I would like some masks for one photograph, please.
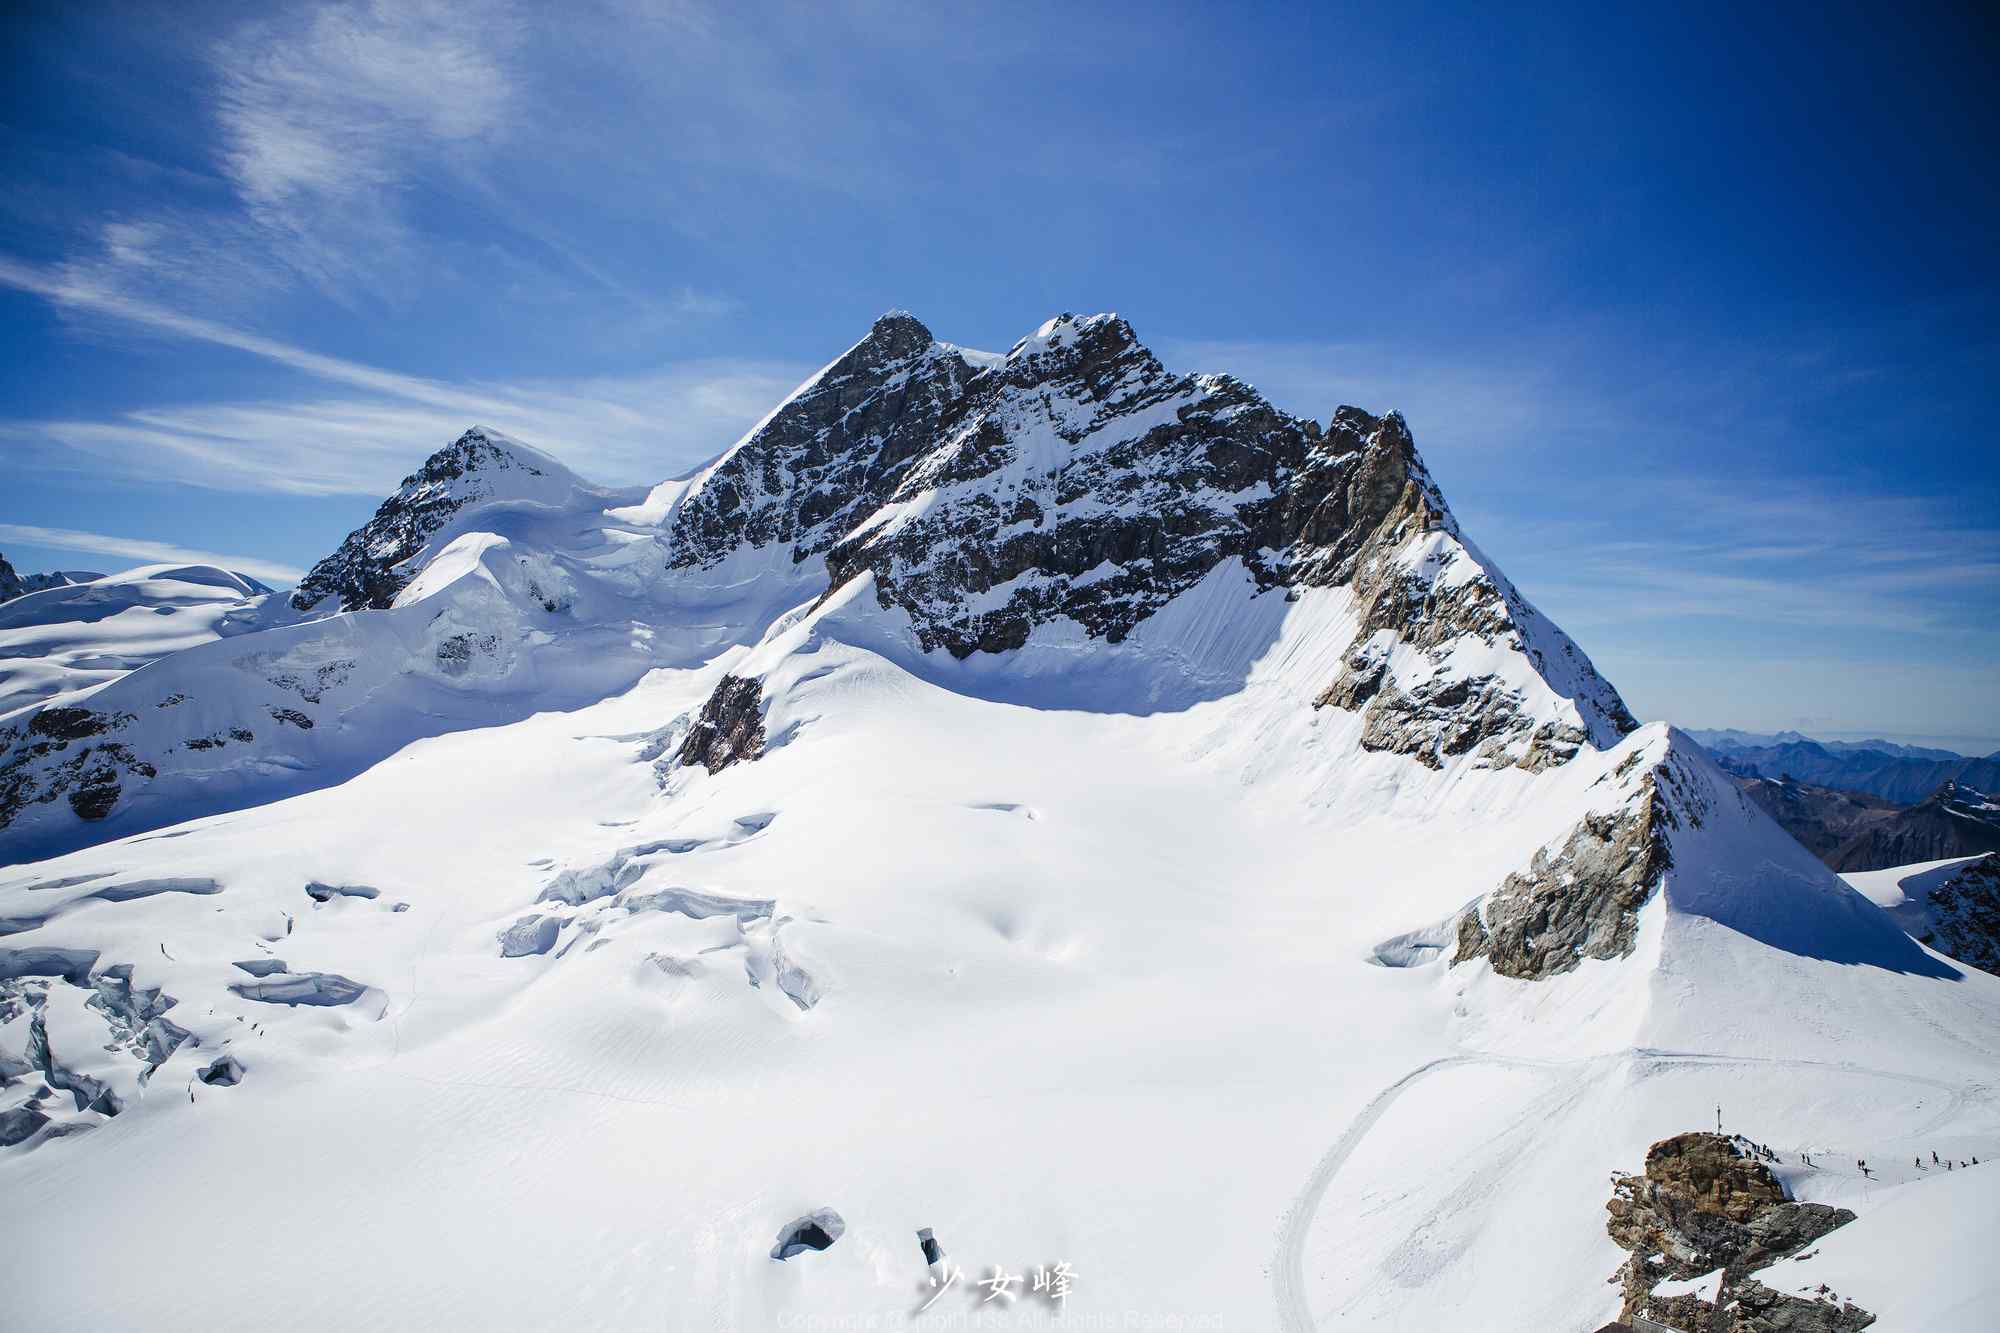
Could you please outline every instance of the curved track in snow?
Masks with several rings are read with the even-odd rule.
[[[1908,1074],[1832,1062],[1636,1049],[1565,1062],[1476,1054],[1441,1057],[1415,1068],[1380,1091],[1350,1120],[1345,1130],[1315,1165],[1281,1223],[1272,1276],[1280,1326],[1289,1333],[1315,1333],[1316,1327],[1305,1289],[1304,1246],[1329,1186],[1363,1139],[1402,1094],[1418,1082],[1442,1070],[1472,1065],[1586,1074],[1591,1071],[1622,1064],[1789,1068],[1854,1074],[1928,1086],[1949,1092],[1951,1099],[1944,1110],[1918,1132],[1927,1132],[1956,1118],[1973,1088]],[[1560,1097],[1566,1101],[1583,1092],[1591,1080],[1579,1076]],[[1535,1102],[1534,1115],[1547,1112],[1546,1097]]]

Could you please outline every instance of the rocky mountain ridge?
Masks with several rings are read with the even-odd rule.
[[[1738,774],[1735,781],[1756,804],[1831,868],[1840,869],[1841,850],[1850,842],[1875,827],[1893,823],[1909,807],[1882,798],[1805,783]]]
[[[9,601],[29,593],[51,588],[91,582],[103,578],[102,574],[86,571],[54,571],[21,575],[0,553],[0,602]]]
[[[301,613],[388,609],[416,572],[409,564],[450,518],[468,506],[497,500],[530,499],[559,503],[577,483],[573,474],[554,459],[488,428],[475,426],[432,455],[386,499],[366,524],[349,534],[339,547],[316,563],[289,596],[290,607]]]
[[[240,696],[169,714],[171,689],[138,671],[44,731],[29,717],[0,734],[0,845],[28,818],[66,846],[94,838],[54,812],[91,823],[131,806],[137,792],[168,812],[162,778],[195,783],[208,803],[237,786],[200,775],[255,764],[294,783],[329,767],[328,731],[364,763],[355,706],[383,707],[380,681],[410,672],[458,688],[522,690],[583,637],[614,635],[622,618],[655,627],[649,638],[621,640],[619,676],[662,661],[669,637],[686,635],[691,609],[759,587],[768,606],[713,631],[753,639],[800,596],[827,600],[865,580],[874,605],[905,623],[919,653],[1003,659],[1033,641],[1124,646],[1200,586],[1227,605],[1343,589],[1358,608],[1350,640],[1316,704],[1363,714],[1362,749],[1410,756],[1433,770],[1457,761],[1535,772],[1616,743],[1637,725],[1613,687],[1459,532],[1400,417],[1340,407],[1325,426],[1281,412],[1233,377],[1169,373],[1117,316],[1056,317],[1001,357],[942,344],[909,314],[892,313],[706,469],[648,499],[590,487],[544,453],[477,426],[432,457],[310,573],[233,661],[279,695],[246,708]],[[1200,649],[1174,648],[1157,660],[1166,675],[1205,670]],[[342,616],[394,615],[413,609],[407,627],[344,625]],[[357,651],[356,636],[394,640],[385,657]]]
[[[781,547],[793,563],[824,562],[826,596],[866,572],[879,605],[906,613],[922,647],[961,657],[1019,649],[1036,630],[1067,620],[1089,638],[1116,645],[1173,599],[1233,561],[1257,590],[1351,585],[1366,608],[1345,669],[1320,701],[1369,712],[1365,747],[1410,754],[1433,766],[1476,748],[1492,762],[1540,768],[1590,744],[1604,748],[1637,725],[1622,701],[1569,640],[1465,545],[1400,416],[1339,407],[1326,428],[1280,411],[1236,378],[1169,373],[1117,316],[1056,317],[998,359],[937,342],[912,316],[896,311],[693,482],[664,525],[673,566],[713,568],[745,548]],[[1519,652],[1567,707],[1548,718],[1500,676],[1455,670],[1448,649],[1467,636]],[[1429,533],[1439,539],[1412,564],[1408,548]]]
[[[1886,820],[1871,821],[1839,846],[1826,861],[1835,871],[1863,871],[2000,851],[2000,800],[1963,782],[1948,780],[1927,798]]]

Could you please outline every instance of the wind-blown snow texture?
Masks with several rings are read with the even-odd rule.
[[[913,1233],[931,1226],[967,1276],[932,1312],[969,1315],[989,1269],[1072,1264],[1071,1314],[1238,1326],[1597,1328],[1619,1305],[1601,1213],[1605,1174],[1726,1105],[1755,1138],[1895,1157],[1931,1141],[1999,1152],[2000,981],[1931,953],[1779,831],[1685,736],[1636,722],[1587,660],[1461,533],[1400,418],[1341,408],[1326,426],[1284,415],[1232,378],[1170,375],[1114,316],[1054,319],[1002,357],[952,347],[894,313],[702,471],[644,492],[595,489],[540,453],[477,428],[434,457],[288,599],[263,598],[219,636],[0,721],[0,1064],[1,1220],[19,1316],[124,1326],[399,1325],[770,1327],[815,1316],[893,1321],[933,1297]],[[845,1219],[838,1245],[773,1264],[773,1236],[824,1208]],[[327,1247],[271,1222],[275,1170],[283,1209],[331,1232],[368,1283],[328,1281]],[[137,1254],[146,1272],[205,1271],[220,1287],[127,1281]],[[1047,1296],[1017,1288],[1022,1327]]]

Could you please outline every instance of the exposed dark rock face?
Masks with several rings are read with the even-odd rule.
[[[54,707],[41,710],[29,719],[28,728],[30,735],[60,742],[86,739],[131,721],[131,716],[103,714],[82,707]]]
[[[1810,1329],[1844,1333],[1869,1326],[1874,1317],[1851,1306],[1781,1294],[1750,1280],[1750,1275],[1791,1257],[1856,1216],[1849,1210],[1788,1200],[1782,1185],[1765,1164],[1722,1135],[1690,1132],[1654,1144],[1648,1151],[1643,1176],[1617,1176],[1607,1208],[1607,1231],[1613,1241],[1633,1255],[1615,1277],[1624,1291],[1623,1319],[1642,1314],[1690,1333],[1759,1333]],[[1722,1269],[1718,1300],[1712,1303],[1695,1296],[1653,1297],[1653,1288],[1663,1280],[1699,1278]]]
[[[1785,1295],[1749,1278],[1732,1289],[1733,1305],[1721,1312],[1720,1318],[1728,1322],[1712,1325],[1721,1333],[1858,1333],[1876,1323],[1875,1315],[1829,1294],[1817,1299]]]
[[[410,572],[400,569],[456,511],[492,494],[491,474],[519,469],[540,477],[542,470],[476,427],[433,455],[380,506],[369,522],[349,535],[335,551],[317,563],[291,595],[292,608],[305,612],[334,597],[340,611],[387,608],[409,580]]]
[[[152,778],[157,770],[122,743],[101,738],[136,721],[131,713],[107,713],[80,707],[52,707],[31,715],[24,724],[0,729],[0,827],[4,830],[25,807],[65,799],[79,818],[96,821],[110,815],[122,795],[123,782],[130,777]]]
[[[753,760],[761,754],[765,739],[762,715],[761,685],[754,679],[725,675],[698,713],[678,754],[682,764],[698,764],[713,774],[740,760]]]
[[[1894,823],[1907,807],[1878,797],[1799,782],[1737,774],[1734,779],[1753,802],[1810,851],[1832,868],[1869,869],[1881,867],[1865,866],[1841,867],[1842,849],[1875,828]]]
[[[1494,763],[1558,763],[1592,738],[1606,744],[1636,725],[1623,704],[1561,633],[1483,572],[1441,591],[1393,558],[1414,534],[1455,528],[1401,418],[1340,407],[1327,428],[1282,412],[1231,376],[1170,374],[1118,317],[1059,317],[997,362],[967,358],[905,314],[892,315],[698,483],[671,523],[672,562],[711,566],[741,545],[789,545],[793,561],[825,560],[829,593],[866,572],[882,605],[906,611],[922,647],[963,656],[1020,648],[1035,628],[1063,617],[1112,644],[1225,562],[1237,560],[1258,587],[1353,585],[1368,609],[1349,667],[1320,702],[1370,711],[1364,745],[1411,754],[1431,764],[1478,749]],[[1517,689],[1495,680],[1458,681],[1445,672],[1405,692],[1386,684],[1386,655],[1398,640],[1435,655],[1466,633],[1522,649],[1548,679],[1569,683],[1584,724],[1536,724]],[[1541,643],[1566,660],[1543,661]]]
[[[1825,860],[1834,870],[1844,872],[1880,869],[2000,850],[2000,800],[1959,782],[1947,781],[1920,803],[1890,819],[1873,824],[1853,836]]]
[[[878,319],[866,338],[835,363],[813,385],[779,409],[749,444],[727,456],[675,516],[673,560],[678,567],[713,564],[741,545],[792,545],[795,562],[824,553],[843,532],[878,507],[912,459],[927,451],[976,370],[963,356],[935,344],[927,328],[905,313]]]
[[[1588,814],[1574,826],[1560,847],[1539,849],[1527,868],[1509,875],[1500,886],[1464,910],[1453,927],[1452,965],[1485,956],[1499,975],[1537,981],[1571,971],[1584,960],[1627,957],[1635,945],[1639,914],[1674,863],[1670,835],[1681,827],[1699,827],[1711,816],[1709,786],[1688,755],[1670,746],[1647,768],[1649,751],[1635,751],[1611,775],[1625,793],[1617,806]]]
[[[1665,834],[1675,817],[1660,800],[1656,779],[1649,774],[1637,799],[1620,811],[1586,816],[1558,851],[1540,850],[1526,870],[1509,875],[1500,887],[1461,916],[1453,962],[1486,956],[1500,975],[1523,979],[1542,979],[1572,970],[1585,958],[1611,959],[1631,953],[1640,911],[1673,861]]]
[[[1958,960],[1993,974],[2000,974],[2000,854],[1992,854],[1964,868],[1929,894],[1932,928],[1920,937],[1922,942]]]
[[[1625,956],[1631,949],[1639,911],[1672,861],[1650,796],[1635,809],[1615,815],[1593,815],[1581,821],[1559,853],[1538,852],[1528,872],[1511,874],[1484,905],[1483,920],[1487,955],[1500,975],[1521,978],[1543,978],[1571,970],[1584,958],[1606,959]]]
[[[827,553],[831,584],[838,586],[865,570],[874,572],[877,598],[909,613],[925,649],[942,647],[958,657],[1019,647],[1033,629],[1062,615],[1112,644],[1227,558],[1241,559],[1261,585],[1281,583],[1288,572],[1264,554],[1288,548],[1309,513],[1293,489],[1320,434],[1315,424],[1286,417],[1233,378],[1172,376],[1138,341],[1122,319],[1062,321],[1043,343],[974,378],[952,421],[882,502],[913,501],[934,487],[938,493],[928,505],[846,536]]]
[[[1371,428],[1343,506],[1329,497],[1306,535],[1334,534],[1322,553],[1309,559],[1318,581],[1351,582],[1364,608],[1361,626],[1336,678],[1317,703],[1364,711],[1363,748],[1408,754],[1431,767],[1476,750],[1489,762],[1538,770],[1568,760],[1597,731],[1604,737],[1623,735],[1638,725],[1615,692],[1601,680],[1579,650],[1512,590],[1481,571],[1462,581],[1441,583],[1391,557],[1416,532],[1456,529],[1399,416],[1377,420],[1345,407],[1334,418],[1335,431]],[[1467,636],[1522,652],[1546,679],[1580,681],[1572,696],[1586,725],[1534,721],[1519,690],[1494,676],[1462,676],[1440,672],[1401,690],[1390,681],[1389,658],[1398,647],[1418,650],[1440,667],[1450,646]],[[1562,658],[1558,663],[1544,659],[1544,642]]]

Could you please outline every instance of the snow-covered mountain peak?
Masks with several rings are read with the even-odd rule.
[[[897,309],[886,312],[875,320],[868,334],[854,350],[866,347],[873,353],[893,359],[916,355],[928,349],[935,340],[930,330],[908,310]]]
[[[1615,691],[1459,532],[1402,416],[1340,407],[1325,428],[1276,408],[1240,379],[1171,372],[1114,315],[1058,316],[1001,359],[939,342],[913,315],[888,313],[731,448],[686,479],[641,497],[584,484],[557,460],[485,427],[468,430],[413,472],[281,605],[266,604],[259,625],[280,637],[209,646],[185,660],[136,672],[96,699],[92,726],[122,733],[80,768],[59,743],[18,731],[0,767],[11,784],[0,841],[39,825],[41,845],[73,845],[94,835],[66,821],[147,807],[165,817],[183,781],[206,809],[308,781],[385,751],[395,729],[361,724],[351,709],[390,709],[390,678],[481,701],[416,714],[432,729],[630,679],[651,667],[696,665],[731,645],[754,645],[789,616],[817,605],[836,611],[824,629],[954,689],[1044,706],[1141,713],[1185,708],[1240,692],[1273,651],[1313,666],[1288,673],[1284,706],[1357,713],[1360,750],[1408,755],[1434,771],[1462,765],[1535,771],[1605,748],[1636,725]],[[163,713],[205,654],[220,653],[248,673],[250,691]],[[228,782],[216,781],[215,736],[256,736]],[[409,620],[306,630],[339,612],[403,615]]]
[[[1117,315],[1063,316],[1048,321],[993,366],[935,342],[917,347],[914,321],[887,338],[882,324],[682,494],[663,519],[675,564],[708,567],[774,548],[832,592],[865,574],[875,603],[906,621],[918,654],[1036,654],[1076,637],[1120,646],[1163,608],[1212,578],[1240,588],[1224,601],[1278,589],[1349,588],[1364,629],[1338,679],[1321,683],[1321,703],[1372,710],[1367,744],[1442,759],[1480,747],[1489,762],[1546,765],[1586,744],[1607,747],[1634,724],[1627,709],[1577,649],[1466,542],[1420,458],[1404,417],[1339,407],[1327,428],[1281,411],[1232,376],[1171,374]],[[1160,670],[1225,682],[1242,672],[1205,649],[1170,641],[1152,655]],[[1127,693],[1137,702],[1198,698],[1155,673]]]
[[[488,428],[475,426],[429,457],[379,508],[369,522],[349,535],[339,548],[316,564],[291,595],[290,605],[298,613],[386,609],[416,571],[408,565],[442,527],[467,506],[499,501],[522,501],[554,505],[566,504],[576,490],[589,488],[567,467],[548,454]]]
[[[147,1254],[151,1271],[191,1271],[221,1253],[257,1280],[230,1286],[18,1283],[30,1314],[191,1328],[266,1325],[319,1309],[358,1324],[573,1321],[576,1284],[506,1282],[525,1265],[589,1278],[592,1320],[760,1327],[908,1310],[922,1225],[980,1263],[1076,1260],[1075,1313],[1112,1323],[1143,1307],[1228,1312],[1268,1272],[1278,1318],[1246,1305],[1244,1325],[1595,1328],[1605,1312],[1603,1174],[1716,1106],[1786,1146],[1840,1143],[1881,1165],[1932,1140],[1992,1152],[2000,981],[1931,954],[1783,834],[1680,732],[1636,723],[1611,687],[1459,528],[1402,415],[1339,407],[1324,426],[1283,412],[1235,377],[1169,372],[1115,316],[1058,317],[1002,357],[955,348],[893,311],[708,465],[644,493],[597,490],[527,447],[475,428],[432,457],[316,570],[298,611],[171,569],[157,579],[218,600],[147,618],[209,626],[200,641],[0,721],[0,946],[0,1160],[20,1270],[60,1274],[76,1254]],[[258,1161],[282,1160],[298,1212],[342,1221],[341,1243],[382,1280],[328,1302],[324,1255],[270,1220]],[[508,1240],[461,1248],[478,1270],[407,1263],[409,1217],[477,1241],[501,1199]],[[770,1237],[788,1219],[839,1212],[846,1239],[773,1268]],[[1169,1170],[1191,1143],[1230,1144],[1226,1172]],[[573,1225],[580,1188],[638,1248]],[[1932,904],[1955,921],[1990,912],[1990,884]],[[967,1169],[1025,1134],[1036,1144],[997,1172]],[[1200,1215],[1202,1228],[1131,1228],[1130,1218]]]
[[[1101,356],[1134,348],[1150,357],[1150,352],[1141,345],[1131,325],[1112,311],[1082,316],[1066,312],[1046,321],[1033,332],[1015,343],[1005,356],[1009,364],[1029,363],[1048,355],[1088,347]]]

